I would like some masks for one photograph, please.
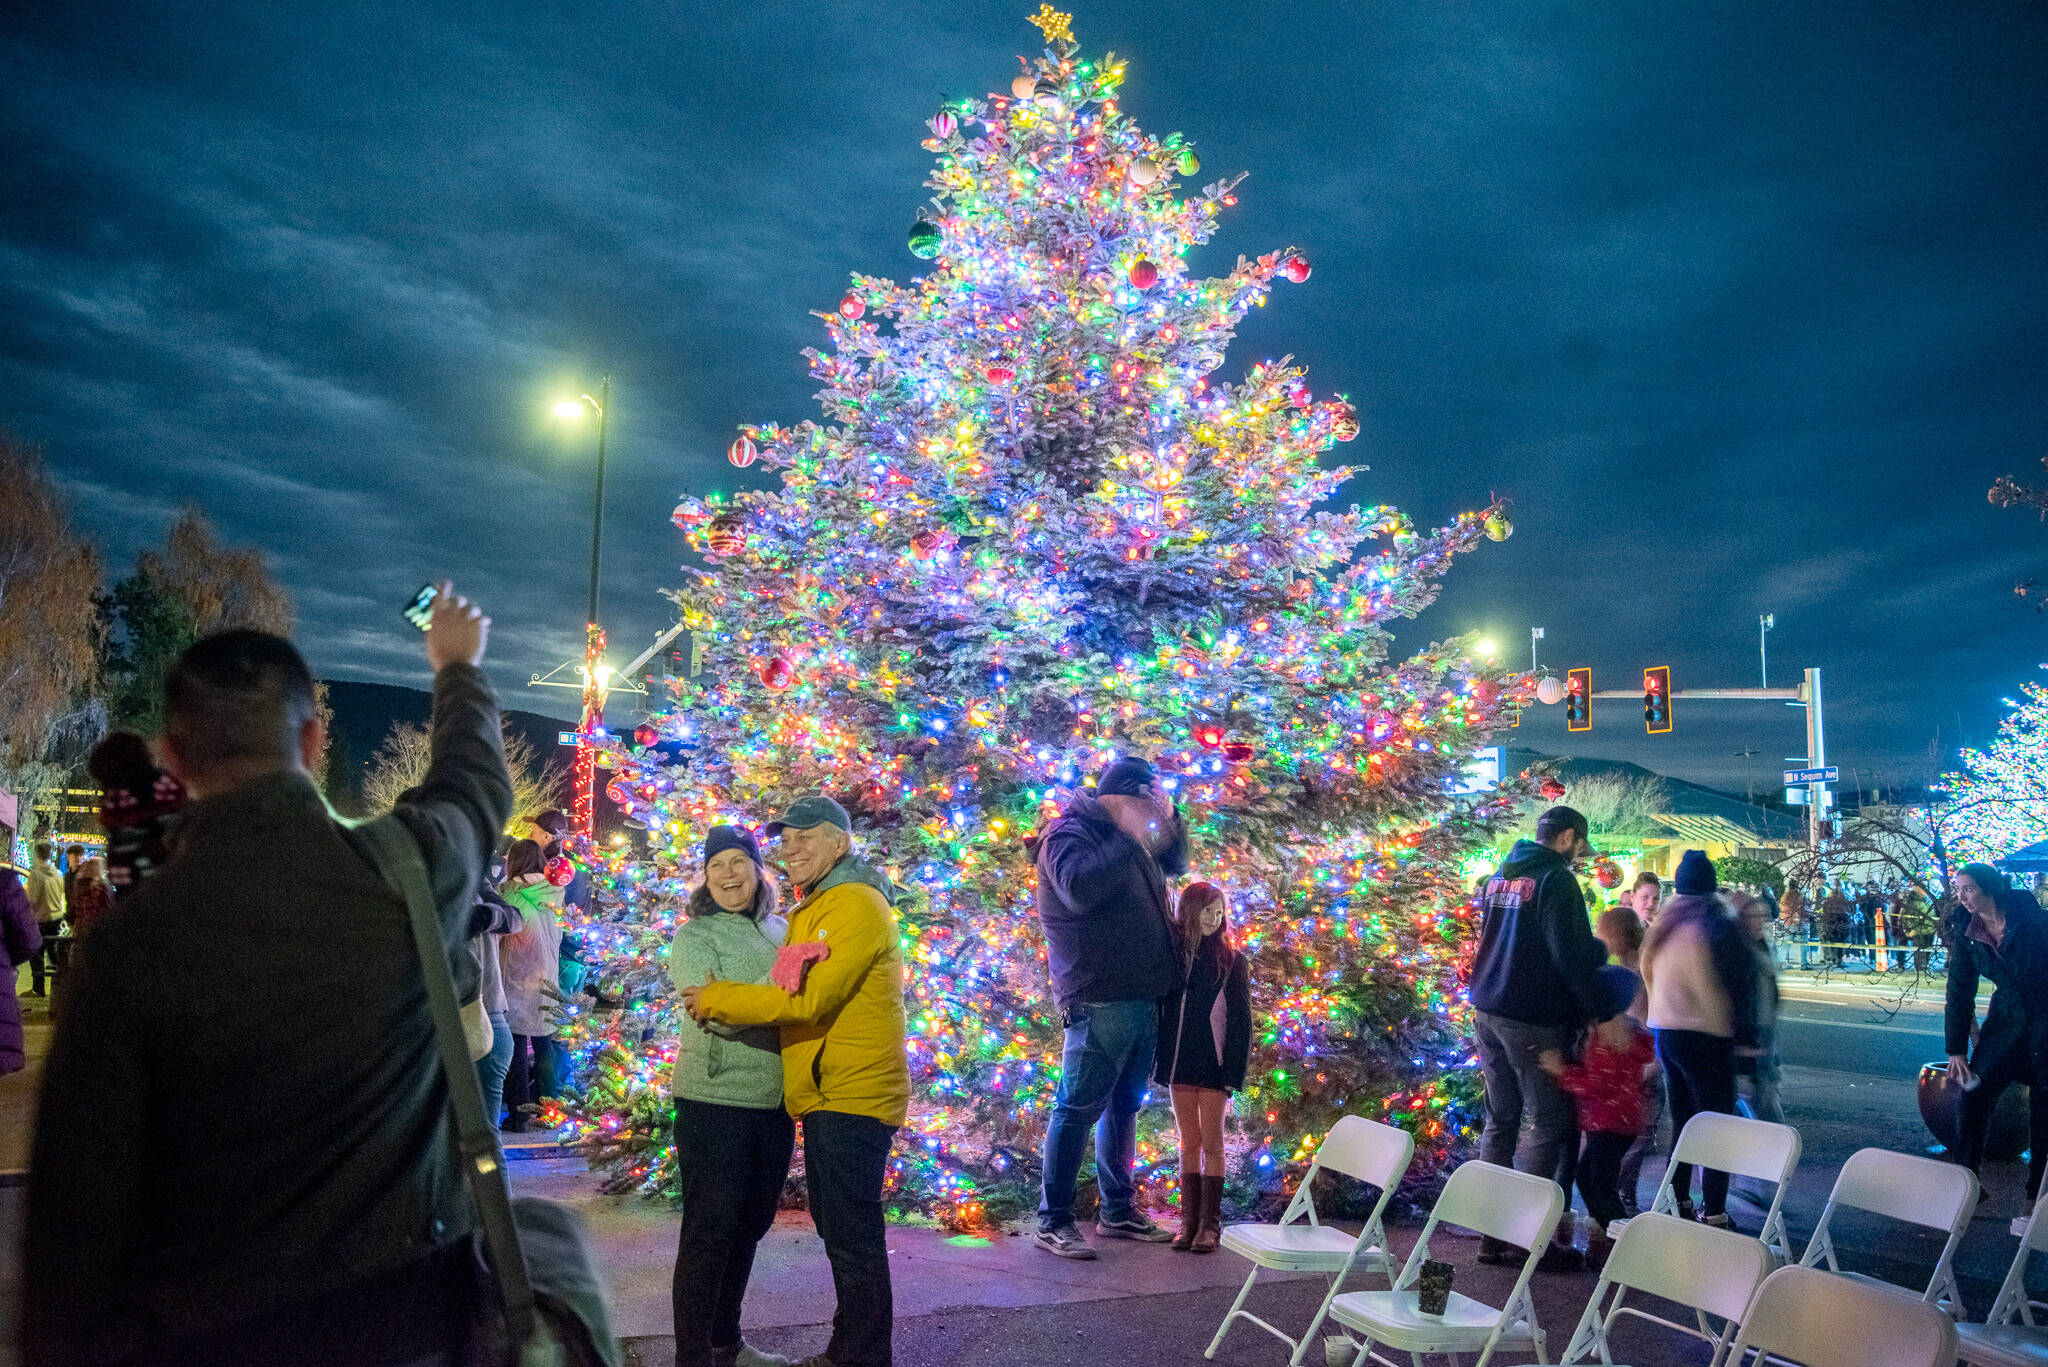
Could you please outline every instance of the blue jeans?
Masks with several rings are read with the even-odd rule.
[[[1138,1112],[1146,1102],[1157,1044],[1157,1001],[1149,999],[1075,1005],[1067,1011],[1062,1074],[1045,1138],[1040,1228],[1053,1229],[1072,1222],[1076,1186],[1090,1125],[1095,1127],[1097,1172],[1102,1219],[1115,1220],[1134,1214],[1135,1187],[1132,1176]]]
[[[488,1017],[493,1029],[494,1041],[491,1051],[475,1061],[487,1122],[495,1128],[502,1119],[504,1086],[512,1059],[513,1037],[504,1012],[489,1012]]]

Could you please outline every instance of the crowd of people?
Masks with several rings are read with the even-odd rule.
[[[1541,813],[1532,839],[1521,840],[1477,893],[1482,922],[1469,985],[1486,1100],[1482,1158],[1553,1178],[1569,1193],[1575,1186],[1592,1222],[1586,1249],[1579,1250],[1571,1222],[1563,1224],[1537,1266],[1553,1272],[1605,1264],[1615,1222],[1635,1214],[1641,1169],[1667,1109],[1674,1134],[1700,1112],[1734,1113],[1745,1080],[1753,1114],[1778,1119],[1773,1023],[1776,1003],[1775,965],[1767,941],[1768,909],[1749,893],[1721,891],[1713,864],[1702,850],[1684,852],[1667,897],[1659,877],[1644,871],[1621,901],[1592,920],[1572,865],[1590,851],[1586,817],[1561,805]],[[1695,1204],[1692,1171],[1683,1166],[1673,1174],[1680,1216],[1728,1226],[1726,1173],[1703,1170]],[[1479,1256],[1492,1263],[1520,1256],[1521,1252],[1489,1239]]]
[[[353,827],[334,818],[308,772],[324,741],[305,662],[282,638],[237,630],[194,645],[166,678],[162,771],[137,771],[102,813],[121,866],[42,844],[22,879],[0,878],[0,939],[12,964],[33,963],[31,994],[48,992],[48,945],[71,945],[41,1097],[28,1199],[22,1345],[28,1363],[451,1365],[468,1360],[489,1281],[451,1136],[447,1090],[405,904]],[[742,1309],[758,1246],[775,1221],[802,1136],[804,1192],[838,1297],[830,1342],[803,1367],[889,1367],[894,1313],[882,1204],[890,1153],[911,1101],[895,884],[860,855],[847,810],[813,793],[752,825],[716,824],[703,831],[701,873],[671,944],[670,970],[683,1012],[671,1084],[681,1207],[672,1292],[678,1363],[690,1367],[788,1367],[741,1337]],[[1702,1111],[1778,1118],[1772,904],[1719,883],[1704,852],[1686,851],[1669,888],[1648,872],[1594,919],[1573,867],[1590,850],[1586,818],[1563,806],[1550,808],[1478,891],[1482,922],[1469,986],[1487,1109],[1480,1156],[1577,1187],[1593,1225],[1583,1252],[1566,1223],[1538,1265],[1550,1271],[1603,1263],[1667,1113],[1674,1133]],[[1221,1238],[1225,1112],[1246,1078],[1252,1031],[1249,973],[1222,889],[1184,876],[1188,836],[1168,784],[1143,758],[1112,762],[1029,843],[1051,987],[1066,1031],[1060,1078],[1046,1130],[1035,1246],[1062,1259],[1097,1256],[1077,1220],[1080,1173],[1093,1134],[1097,1236],[1211,1253]],[[425,860],[486,1118],[516,1132],[563,1082],[553,1000],[574,994],[580,966],[560,913],[580,896],[560,811],[523,821],[500,851],[512,807],[495,699],[480,670],[489,619],[450,590],[425,635],[435,686],[429,770],[394,811]],[[1986,865],[1961,870],[1948,991],[1949,1074],[1967,1094],[1957,1160],[1977,1167],[1992,1106],[2008,1084],[2048,1076],[2048,915]],[[1138,1111],[1161,1090],[1171,1099],[1180,1146],[1180,1228],[1169,1231],[1142,1209],[1135,1166]],[[1678,1171],[1679,1214],[1728,1225],[1726,1174]],[[23,1066],[12,975],[0,1000],[0,1072]],[[2048,1085],[2034,1088],[2034,1196],[2048,1155]],[[263,964],[221,990],[221,964]],[[1997,987],[1980,1025],[1975,996],[1986,978]],[[760,836],[779,842],[781,876],[764,855]],[[1519,1255],[1488,1239],[1482,1261]]]
[[[335,1364],[425,1367],[471,1361],[489,1301],[476,1207],[465,1194],[423,971],[405,905],[367,837],[333,816],[310,775],[325,738],[306,664],[287,640],[236,630],[198,642],[167,675],[161,771],[130,736],[117,739],[122,777],[102,815],[122,867],[113,885],[81,850],[62,871],[46,845],[23,880],[0,878],[0,925],[11,962],[39,964],[48,941],[73,942],[41,1090],[27,1202],[21,1348],[28,1364]],[[778,1367],[786,1361],[744,1343],[739,1320],[756,1249],[773,1222],[802,1133],[806,1198],[838,1295],[831,1340],[805,1367],[888,1367],[894,1314],[882,1203],[889,1157],[910,1098],[896,886],[859,855],[845,808],[815,793],[762,821],[796,897],[790,907],[752,829],[720,824],[703,833],[702,878],[675,933],[670,966],[683,1012],[672,1081],[682,1213],[673,1281],[678,1362],[696,1367]],[[1203,882],[1170,891],[1185,866],[1186,833],[1166,786],[1143,759],[1118,759],[1032,843],[1053,986],[1067,1029],[1062,1079],[1047,1134],[1037,1245],[1063,1258],[1095,1256],[1075,1224],[1076,1189],[1091,1129],[1097,1154],[1096,1234],[1212,1252],[1220,1234],[1226,1098],[1244,1083],[1252,1033],[1249,982],[1222,890]],[[515,1132],[561,1080],[552,998],[574,994],[560,909],[579,892],[562,856],[562,814],[541,813],[498,854],[512,804],[496,701],[480,669],[490,621],[446,589],[425,635],[435,683],[428,772],[392,813],[422,854],[486,1119]],[[1171,1094],[1182,1145],[1180,1230],[1165,1230],[1140,1208],[1133,1170],[1137,1112],[1155,1085]],[[0,1008],[0,1070],[23,1063],[12,976]],[[221,989],[220,965],[263,965]]]

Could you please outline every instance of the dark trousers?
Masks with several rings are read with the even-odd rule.
[[[1620,1170],[1623,1157],[1638,1136],[1631,1133],[1605,1132],[1589,1132],[1584,1135],[1583,1148],[1579,1156],[1576,1172],[1578,1190],[1588,1214],[1604,1228],[1625,1216],[1620,1191]]]
[[[783,1108],[755,1109],[676,1099],[674,1133],[682,1216],[672,1288],[677,1367],[711,1367],[714,1350],[733,1351],[741,1342],[741,1309],[759,1241],[771,1227],[790,1166],[794,1143],[794,1124]]]
[[[2048,1168],[2048,1068],[2037,1066],[2036,1051],[2023,1028],[1989,1030],[1980,1035],[1969,1064],[1980,1080],[1978,1086],[1963,1097],[1960,1120],[1960,1143],[1956,1159],[1974,1172],[1981,1170],[1987,1133],[1992,1113],[2006,1088],[2015,1083],[2030,1083],[2029,1129],[2030,1157],[2027,1197],[2030,1204],[2041,1190],[2044,1168]]]
[[[882,1195],[895,1129],[877,1119],[819,1109],[803,1116],[807,1195],[813,1220],[825,1247],[832,1274],[837,1303],[826,1357],[840,1367],[890,1367],[892,1356],[893,1296],[886,1243]]]
[[[1675,1145],[1686,1123],[1696,1114],[1710,1112],[1734,1114],[1736,1101],[1733,1041],[1729,1038],[1687,1030],[1656,1030],[1656,1054],[1663,1067],[1670,1101]],[[1709,1216],[1725,1214],[1729,1174],[1713,1169],[1702,1169],[1702,1212]],[[1682,1202],[1691,1200],[1692,1164],[1677,1164],[1672,1171],[1673,1192]]]
[[[544,1097],[554,1094],[559,1085],[560,1048],[553,1036],[530,1036],[514,1034],[511,1060],[504,1082],[504,1102],[508,1115],[504,1128],[515,1131],[524,1130],[531,1118],[521,1114],[520,1107],[540,1102]]]
[[[31,991],[37,995],[46,995],[46,972],[54,973],[60,932],[63,924],[61,919],[37,922],[43,943],[40,950],[30,958],[32,981]]]

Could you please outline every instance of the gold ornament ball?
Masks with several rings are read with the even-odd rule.
[[[1037,85],[1036,78],[1027,73],[1020,75],[1013,80],[1011,88],[1014,97],[1020,100],[1030,101],[1034,97]]]

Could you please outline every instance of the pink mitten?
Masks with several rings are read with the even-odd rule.
[[[802,990],[804,976],[809,965],[829,957],[829,946],[823,942],[805,942],[783,946],[779,951],[769,974],[770,984],[793,996]]]

